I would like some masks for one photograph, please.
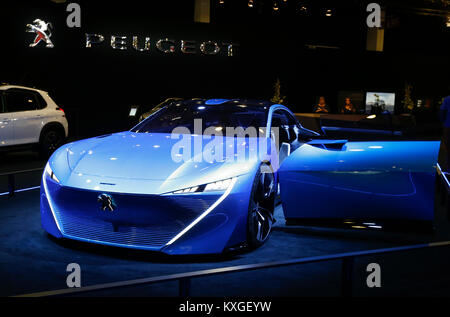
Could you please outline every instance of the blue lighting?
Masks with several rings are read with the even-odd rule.
[[[217,105],[225,103],[229,101],[229,99],[210,99],[205,102],[206,105]]]
[[[350,142],[346,140],[327,140],[316,138],[314,133],[305,129],[298,122],[292,129],[296,134],[290,143],[294,150],[283,161],[278,169],[278,160],[271,156],[270,163],[274,168],[274,175],[267,186],[254,187],[255,179],[265,181],[266,177],[261,177],[261,164],[267,160],[267,156],[256,153],[248,160],[230,160],[237,155],[238,146],[229,153],[225,152],[213,160],[204,158],[211,153],[210,135],[192,134],[185,137],[190,143],[185,148],[198,144],[200,153],[193,158],[178,160],[180,152],[172,150],[180,141],[170,133],[153,128],[141,133],[133,130],[69,143],[56,150],[48,162],[48,172],[43,174],[40,199],[41,205],[42,225],[47,232],[54,236],[107,245],[164,252],[168,254],[198,254],[217,253],[249,243],[248,234],[253,228],[257,237],[261,236],[264,219],[271,219],[270,214],[260,217],[258,225],[247,221],[254,188],[269,188],[268,198],[276,195],[272,190],[279,183],[283,212],[286,219],[318,218],[367,219],[365,226],[375,229],[383,229],[374,219],[433,220],[434,188],[439,142],[425,141],[392,141]],[[232,104],[252,106],[251,114],[262,116],[266,131],[271,131],[273,113],[284,112],[291,117],[296,118],[285,106],[274,104],[267,112],[262,104],[254,105],[241,100],[234,100],[229,106],[231,115],[235,111],[247,114],[245,110]],[[207,105],[219,105],[230,101],[226,99],[211,99],[192,102],[192,111],[177,112],[175,118],[190,118],[197,109],[221,108]],[[228,149],[230,142],[251,147],[251,141],[240,136],[215,138],[219,147]],[[269,133],[262,133],[255,144],[267,143],[271,150],[276,147]],[[219,129],[227,126],[222,121],[213,126]],[[150,117],[146,124],[158,119]],[[201,113],[209,119],[208,111]]]

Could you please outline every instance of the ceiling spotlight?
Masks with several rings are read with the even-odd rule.
[[[325,16],[326,15],[328,17],[332,16],[332,10],[331,9],[327,9],[326,12]]]
[[[300,8],[300,10],[302,13],[306,13],[307,11],[307,7],[304,5],[303,4]]]
[[[278,11],[279,9],[277,1],[274,1],[273,5],[273,9],[274,11]]]
[[[253,4],[254,6],[253,1],[254,0],[249,0],[248,2],[248,6],[249,8],[253,8]]]
[[[219,0],[219,4],[222,5],[225,3],[225,0]]]

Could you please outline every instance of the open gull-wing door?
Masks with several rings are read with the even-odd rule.
[[[347,142],[343,140],[314,140],[301,146],[281,163],[279,171],[280,191],[284,214],[287,220],[327,218],[336,219],[387,219],[432,220],[433,216],[436,166],[440,141]]]

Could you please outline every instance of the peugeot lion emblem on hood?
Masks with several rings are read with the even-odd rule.
[[[97,200],[101,203],[101,204],[100,208],[104,211],[109,211],[111,212],[115,210],[116,208],[116,206],[111,196],[107,194],[103,194],[99,195]]]

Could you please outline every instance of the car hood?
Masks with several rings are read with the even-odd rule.
[[[242,174],[248,171],[250,166],[254,165],[257,156],[241,162],[232,159],[236,152],[236,145],[233,151],[221,155],[219,160],[207,161],[201,158],[211,157],[211,149],[206,145],[212,141],[210,137],[198,135],[181,135],[177,138],[172,138],[172,134],[122,132],[101,137],[93,138],[72,143],[67,148],[67,158],[72,174],[79,174],[122,179],[171,181],[169,180],[194,177],[198,179],[214,171],[219,175],[223,174],[230,177],[236,174]],[[188,160],[183,160],[182,151],[174,151],[182,143],[182,136],[184,137],[183,142],[191,142],[191,153],[194,153],[194,147],[200,148],[197,156],[193,156]],[[221,137],[217,139],[219,143],[226,142],[244,142],[238,138]],[[256,149],[249,150],[248,152],[255,153]]]

